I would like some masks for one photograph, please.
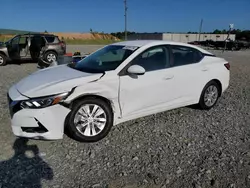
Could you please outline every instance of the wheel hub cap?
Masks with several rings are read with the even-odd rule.
[[[47,59],[49,62],[56,61],[56,56],[53,54],[49,54],[47,57]]]
[[[89,119],[88,117],[88,122],[91,123],[93,123],[93,118],[91,116]]]
[[[86,104],[82,106],[81,106],[77,112],[74,118],[74,124],[76,127],[76,128],[82,135],[92,137],[90,136],[95,136],[102,132],[105,127],[107,119],[106,118],[106,114],[104,110],[98,105],[94,104]]]

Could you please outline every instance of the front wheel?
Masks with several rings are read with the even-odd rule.
[[[96,98],[90,97],[92,98],[87,98],[81,101],[76,102],[69,116],[68,121],[66,127],[71,137],[72,137],[76,140],[82,142],[95,142],[100,140],[106,136],[109,132],[113,124],[113,114],[110,106],[104,101],[98,98]]]
[[[2,66],[6,65],[6,56],[0,53],[0,66]]]
[[[201,95],[200,98],[199,105],[201,109],[208,110],[212,108],[217,102],[219,98],[220,94],[220,88],[218,84],[214,81],[212,81],[208,83],[203,90]]]

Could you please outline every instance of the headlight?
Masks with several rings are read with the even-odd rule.
[[[65,93],[61,94],[52,96],[39,98],[33,99],[28,100],[24,101],[21,102],[21,108],[33,108],[31,109],[39,108],[43,108],[57,104],[61,102],[68,97],[69,93]]]

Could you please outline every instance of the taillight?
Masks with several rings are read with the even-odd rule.
[[[231,64],[227,63],[223,65],[228,69],[229,71],[230,69],[230,65]]]

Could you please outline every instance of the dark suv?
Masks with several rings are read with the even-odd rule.
[[[9,59],[10,60],[33,60],[37,62],[40,58],[43,58],[46,62],[50,63],[56,60],[58,56],[63,55],[66,53],[66,46],[64,42],[60,41],[59,37],[51,34],[25,34],[23,35],[18,35],[14,37],[8,41],[4,43],[0,43],[0,66],[6,65]]]

